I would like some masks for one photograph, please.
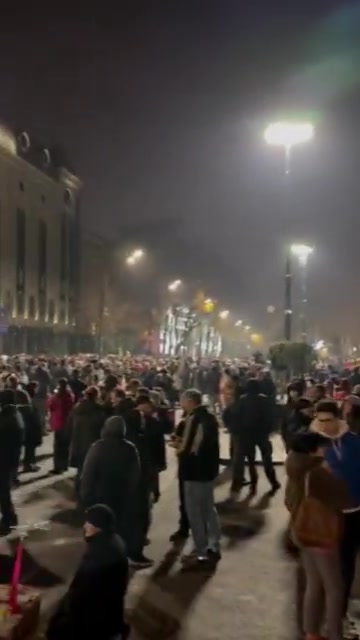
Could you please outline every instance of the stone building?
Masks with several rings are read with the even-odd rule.
[[[24,352],[34,353],[55,351],[64,352],[70,350],[78,313],[80,277],[80,239],[79,202],[80,180],[65,167],[58,154],[50,148],[39,146],[25,131],[17,136],[4,126],[0,126],[0,277],[1,347],[5,353]],[[4,317],[9,328],[4,331]]]

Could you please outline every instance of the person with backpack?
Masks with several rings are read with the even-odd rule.
[[[317,404],[315,418],[311,426],[311,430],[322,435],[326,438],[327,444],[325,451],[325,459],[329,467],[336,476],[344,481],[352,501],[351,505],[344,509],[344,530],[340,546],[340,553],[341,565],[344,583],[343,613],[344,621],[344,636],[352,638],[358,637],[355,625],[349,618],[347,614],[351,591],[355,575],[357,554],[360,537],[360,439],[358,435],[350,431],[346,422],[341,419],[340,409],[334,400],[323,400]]]
[[[302,614],[303,629],[306,640],[321,640],[321,629],[325,619],[327,623],[327,639],[332,640],[343,640],[343,593],[344,589],[339,550],[343,529],[343,510],[352,506],[352,501],[344,481],[332,472],[326,462],[324,456],[328,443],[326,438],[317,432],[300,433],[293,438],[286,464],[287,480],[285,495],[285,504],[290,513],[290,529],[295,544],[299,547],[302,567],[305,574],[305,593],[303,601]]]

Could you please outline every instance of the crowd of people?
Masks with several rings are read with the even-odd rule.
[[[156,361],[146,358],[78,356],[61,360],[20,356],[3,359],[0,365],[0,507],[2,514],[0,533],[6,536],[18,523],[11,495],[21,464],[26,472],[37,471],[36,451],[46,430],[54,432],[53,474],[60,475],[70,467],[76,469],[75,492],[79,507],[86,515],[85,534],[88,544],[86,555],[65,598],[49,626],[48,640],[82,635],[85,627],[80,614],[93,580],[108,575],[108,585],[114,585],[117,571],[122,577],[117,586],[118,597],[123,603],[129,566],[139,569],[150,567],[153,561],[144,554],[151,531],[152,510],[161,497],[160,477],[167,464],[167,444],[175,449],[178,461],[179,525],[171,537],[173,543],[193,537],[193,550],[181,558],[184,571],[213,570],[221,559],[221,532],[214,497],[214,488],[220,461],[219,426],[229,431],[232,477],[228,503],[236,501],[246,485],[254,495],[258,485],[258,471],[255,461],[256,448],[260,452],[271,495],[281,489],[272,458],[271,434],[280,429],[287,452],[285,503],[290,515],[288,538],[292,548],[299,551],[301,573],[305,587],[298,632],[308,640],[320,640],[326,623],[326,637],[331,640],[357,636],[347,615],[360,533],[360,444],[359,433],[360,383],[358,370],[342,381],[330,376],[323,382],[309,377],[293,380],[288,387],[287,403],[279,408],[276,387],[271,376],[263,367],[235,362],[196,362],[180,359]],[[98,622],[102,638],[126,637],[127,631],[119,606],[115,604],[113,592],[92,590],[109,611],[107,636],[103,636],[103,614]],[[177,423],[174,408],[180,406],[183,418]]]

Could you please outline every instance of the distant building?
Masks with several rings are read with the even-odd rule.
[[[16,136],[4,126],[0,126],[0,308],[2,318],[6,317],[9,329],[5,333],[2,320],[1,327],[3,351],[7,353],[26,352],[33,353],[57,351],[65,352],[69,349],[77,318],[80,280],[80,247],[79,202],[80,180],[62,165],[58,153],[35,143],[26,132]]]

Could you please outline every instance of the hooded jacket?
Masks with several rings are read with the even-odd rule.
[[[315,419],[312,423],[310,427],[312,431],[319,433],[328,438],[329,444],[325,452],[325,458],[331,470],[344,481],[346,485],[353,504],[352,508],[346,508],[345,511],[353,511],[360,510],[360,438],[355,434],[350,432],[347,424],[343,421],[339,421],[339,428],[338,433],[334,436],[330,436],[324,432],[322,423]]]
[[[114,416],[106,420],[100,439],[91,446],[85,460],[81,481],[80,494],[83,505],[87,508],[96,504],[105,504],[113,510],[117,517],[118,521],[123,519],[130,505],[135,499],[140,479],[140,464],[138,454],[134,445],[125,438],[125,424],[122,418],[118,416]]]
[[[301,453],[296,453],[291,451],[288,456],[286,463],[287,481],[285,492],[285,505],[293,517],[296,511],[304,497],[305,491],[305,480],[308,473],[309,475],[309,496],[316,499],[332,510],[339,512],[352,507],[352,502],[345,483],[327,468],[323,458]]]

